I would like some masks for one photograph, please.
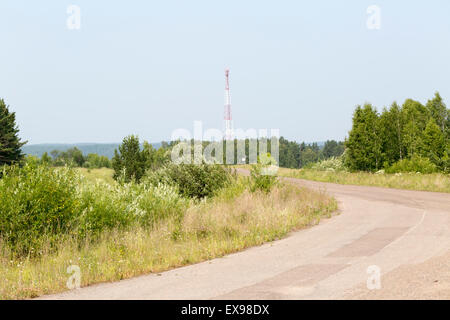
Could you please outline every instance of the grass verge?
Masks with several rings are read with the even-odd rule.
[[[278,172],[279,176],[298,178],[322,182],[327,182],[341,184],[356,185],[373,186],[391,188],[412,190],[450,193],[450,175],[441,173],[425,174],[408,173],[396,174],[357,172],[353,173],[342,171],[323,171],[311,169],[292,169],[280,168]]]

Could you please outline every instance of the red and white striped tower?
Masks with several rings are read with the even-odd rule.
[[[230,87],[229,84],[229,69],[226,69],[225,72],[226,81],[225,92],[225,101],[224,114],[225,140],[232,140],[233,138],[233,126],[232,122],[231,105]]]

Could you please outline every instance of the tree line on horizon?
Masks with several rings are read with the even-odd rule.
[[[105,156],[94,153],[90,153],[86,155],[82,154],[84,153],[76,147],[72,147],[65,151],[55,150],[51,150],[50,155],[46,152],[44,152],[40,160],[42,162],[54,166],[59,166],[72,165],[78,167],[91,168],[111,168],[111,162],[109,158]]]
[[[63,166],[68,165],[89,168],[99,168],[103,167],[120,169],[124,164],[126,158],[134,158],[134,163],[138,163],[144,169],[166,162],[170,158],[169,153],[176,142],[162,142],[160,148],[155,148],[147,142],[140,144],[138,136],[127,136],[116,150],[113,159],[94,153],[85,154],[75,146],[65,151],[55,150],[43,153],[40,159],[34,156],[27,156],[28,160],[47,164],[53,166]],[[300,143],[280,137],[279,142],[279,166],[289,168],[301,168],[317,161],[339,156],[344,152],[344,143],[332,140],[326,141],[322,148],[316,143],[307,144],[304,142]],[[15,121],[15,113],[10,111],[4,100],[0,98],[0,165],[18,163],[24,159],[25,155],[21,148],[27,143],[21,141],[18,135],[19,131]],[[246,138],[245,143],[246,154],[248,155],[250,140]],[[210,142],[204,142],[202,146],[206,147]],[[234,163],[238,163],[236,153]],[[270,139],[267,146],[270,152]],[[234,140],[236,146],[238,141]]]
[[[142,149],[140,143],[138,136],[131,135],[124,138],[119,150],[115,150],[115,154],[111,161],[115,180],[120,177],[126,181],[134,179],[138,181],[148,169],[157,169],[166,164],[171,160],[171,152],[173,147],[182,141],[173,141],[169,143],[162,143],[161,147],[157,149],[153,148],[148,142],[144,141]],[[338,142],[333,140],[329,140],[325,142],[322,148],[316,143],[306,144],[288,140],[282,137],[278,140],[279,154],[279,166],[287,168],[299,168],[307,166],[321,160],[325,160],[334,157],[340,157],[344,151],[344,142]],[[267,143],[267,152],[272,152],[271,139],[252,139],[239,140],[235,139],[232,143],[234,145],[232,158],[230,163],[226,159],[226,153],[227,144],[223,142],[223,158],[221,163],[235,164],[250,164],[249,153],[250,155],[250,144],[255,143],[258,157],[260,154],[260,143]],[[194,158],[194,148],[195,142],[192,138],[190,141],[183,141],[190,146],[188,155],[192,161]],[[238,144],[244,145],[245,159],[238,159]],[[201,154],[213,142],[207,141],[198,142],[201,146]],[[215,157],[215,152],[212,152],[212,156]]]
[[[290,141],[282,137],[279,140],[279,166],[286,168],[302,168],[307,167],[319,161],[326,160],[333,157],[340,157],[344,152],[344,141],[327,140],[321,148],[317,143],[310,143],[308,144],[304,142],[300,143],[294,141]]]
[[[450,111],[437,91],[433,97],[425,105],[408,98],[401,106],[395,102],[389,108],[385,108],[379,113],[375,107],[369,103],[356,107],[353,116],[352,128],[347,139],[343,142],[329,140],[321,147],[316,143],[310,143],[290,141],[282,136],[279,140],[279,166],[287,168],[301,168],[308,167],[319,161],[341,156],[347,168],[352,171],[376,171],[389,168],[395,164],[419,161],[427,161],[441,171],[450,171]],[[38,161],[54,166],[70,165],[89,168],[113,168],[117,171],[124,167],[126,163],[131,161],[135,167],[140,165],[144,171],[151,167],[157,167],[170,159],[170,151],[177,142],[163,142],[160,148],[155,148],[149,143],[140,144],[138,136],[127,136],[122,143],[112,159],[93,153],[85,155],[77,147],[64,151],[53,150],[50,154],[44,153]],[[24,157],[21,148],[26,142],[21,141],[18,135],[19,131],[15,122],[15,113],[10,111],[4,100],[0,98],[0,165],[8,165],[22,161]],[[245,139],[245,153],[249,154],[250,139]],[[234,163],[240,163],[237,158],[236,153]],[[204,148],[211,142],[203,142]],[[267,144],[270,153],[270,139]]]

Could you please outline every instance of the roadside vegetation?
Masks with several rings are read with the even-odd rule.
[[[293,169],[279,168],[278,176],[297,178],[316,181],[350,185],[359,185],[412,190],[450,193],[450,178],[449,174],[441,173],[426,174],[414,173],[403,173],[389,174],[381,172],[377,173],[365,172],[362,171],[358,172],[338,171],[310,169]]]
[[[81,269],[81,286],[106,281],[113,281],[151,272],[157,272],[217,257],[282,237],[293,230],[315,224],[323,217],[328,217],[337,207],[336,202],[325,194],[285,184],[264,185],[256,188],[254,178],[233,176],[226,168],[214,165],[204,165],[195,169],[196,178],[209,188],[203,189],[194,183],[190,192],[183,191],[182,182],[172,178],[175,174],[165,167],[156,175],[151,171],[142,178],[140,183],[133,182],[123,183],[113,181],[102,174],[95,177],[85,169],[53,168],[44,165],[26,164],[22,167],[8,167],[3,170],[3,177],[0,181],[0,276],[2,280],[0,287],[0,299],[22,299],[67,290],[68,266],[75,265]],[[183,171],[193,170],[189,164],[177,169]],[[161,183],[161,176],[171,183]]]

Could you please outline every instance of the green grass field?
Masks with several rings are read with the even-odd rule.
[[[114,173],[113,169],[105,168],[96,169],[76,168],[79,172],[85,176],[89,181],[94,182],[97,180],[100,180],[110,184],[114,184],[116,182],[113,178],[113,173]]]

